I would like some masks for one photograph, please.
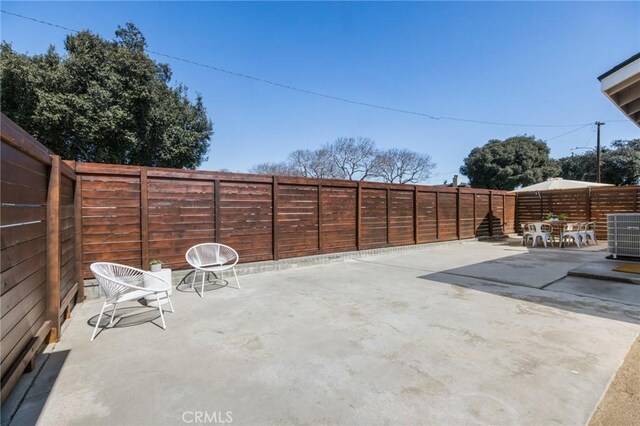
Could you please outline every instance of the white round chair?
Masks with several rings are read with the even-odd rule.
[[[165,281],[156,275],[150,272],[120,264],[105,262],[97,262],[90,265],[90,268],[106,297],[96,324],[91,340],[92,342],[96,335],[104,310],[109,306],[113,305],[109,325],[113,324],[114,316],[117,304],[123,302],[137,300],[150,295],[155,296],[161,319],[163,330],[166,326],[160,300],[160,297],[166,298],[171,308],[171,312],[175,312],[169,294],[171,287],[171,283]],[[154,287],[145,287],[145,278],[150,282],[155,282]]]
[[[239,281],[235,269],[235,267],[239,260],[239,257],[236,251],[230,247],[219,243],[204,243],[193,246],[189,249],[185,256],[187,263],[194,268],[194,274],[191,286],[193,289],[195,282],[197,273],[202,271],[202,280],[200,293],[200,297],[203,297],[206,273],[212,272],[217,275],[220,274],[220,279],[224,279],[223,276],[224,271],[232,270],[236,279],[238,289],[240,289]]]

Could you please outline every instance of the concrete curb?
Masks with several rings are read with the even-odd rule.
[[[434,247],[446,246],[464,244],[481,241],[498,241],[507,238],[508,234],[503,236],[472,238],[472,239],[456,240],[410,245],[387,247],[357,251],[352,251],[309,256],[276,260],[255,262],[240,264],[236,266],[236,271],[239,276],[258,273],[284,270],[306,266],[317,265],[366,257],[381,254],[400,251],[419,250]],[[99,298],[97,283],[95,279],[85,279],[85,294],[87,299]],[[189,274],[194,270],[192,269],[172,271],[172,280],[174,284],[179,283]]]
[[[576,277],[600,280],[623,283],[627,284],[640,285],[640,275],[629,273],[613,271],[613,267],[626,263],[624,261],[610,260],[605,260],[596,262],[592,262],[582,265],[567,272],[567,275]]]

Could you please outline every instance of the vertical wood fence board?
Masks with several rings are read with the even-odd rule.
[[[53,343],[59,341],[60,324],[60,320],[59,316],[61,296],[60,291],[60,253],[61,249],[60,238],[60,182],[61,178],[60,169],[60,158],[57,156],[52,156],[52,163],[50,173],[48,192],[49,194],[47,206],[47,285],[46,299],[47,309],[46,319],[50,321],[52,326],[49,338],[49,343]]]
[[[149,267],[149,225],[148,221],[149,217],[149,194],[147,168],[142,168],[140,176],[140,215],[141,237],[141,259],[142,267],[145,269]]]

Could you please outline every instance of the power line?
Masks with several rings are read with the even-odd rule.
[[[561,134],[548,139],[544,140],[544,142],[548,142],[562,137],[572,133],[576,132],[585,128],[592,125],[592,123],[588,123],[578,128],[565,132]]]
[[[553,138],[551,140],[581,129],[591,124],[534,124],[512,123],[478,120],[446,116],[437,116],[422,112],[373,104],[311,90],[263,78],[210,65],[145,48],[144,51],[148,53],[205,68],[230,75],[255,81],[285,89],[350,104],[363,106],[376,109],[417,116],[425,117],[434,120],[445,120],[470,123],[492,125],[519,127],[534,127],[547,128],[570,127],[579,127],[579,128]],[[2,13],[56,28],[75,33],[79,33],[81,31],[61,25],[27,16],[3,10],[0,10]],[[614,120],[610,122],[621,122],[626,120]]]

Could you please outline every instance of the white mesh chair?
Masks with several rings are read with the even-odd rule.
[[[220,279],[224,279],[223,276],[224,271],[231,269],[233,272],[237,282],[237,288],[240,289],[239,281],[234,267],[238,263],[239,257],[235,250],[225,245],[216,243],[204,243],[192,247],[188,250],[185,256],[186,260],[194,269],[194,276],[191,286],[193,289],[195,282],[197,273],[202,271],[202,279],[200,296],[203,297],[206,273],[212,272],[220,275]]]
[[[123,302],[137,300],[150,295],[155,295],[156,300],[160,314],[163,330],[166,326],[160,300],[161,297],[166,298],[171,308],[171,312],[175,312],[168,292],[171,288],[171,284],[163,280],[155,274],[135,268],[119,264],[104,262],[98,262],[90,265],[90,267],[106,297],[96,324],[91,340],[92,342],[95,337],[103,314],[106,308],[113,305],[109,325],[113,324],[114,316],[117,304]],[[155,284],[153,288],[144,288],[145,277],[152,279]],[[158,282],[165,285],[158,285]]]
[[[563,227],[561,234],[561,244],[563,247],[567,244],[567,240],[571,241],[571,240],[575,243],[577,247],[581,247],[582,236],[579,223],[566,223]]]

